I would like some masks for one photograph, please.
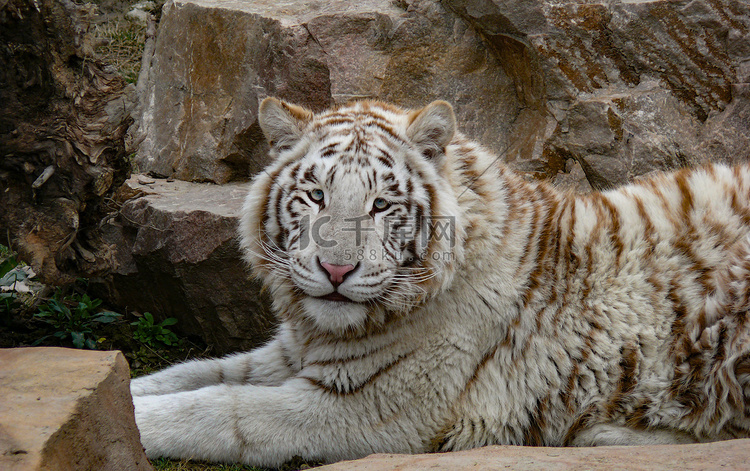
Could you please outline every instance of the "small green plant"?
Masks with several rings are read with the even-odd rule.
[[[179,340],[175,333],[166,327],[177,324],[177,319],[170,317],[159,323],[155,323],[153,316],[150,312],[146,312],[136,321],[130,324],[135,327],[134,336],[136,340],[155,348],[159,347],[159,342],[164,345],[169,346],[177,345]]]
[[[16,268],[19,264],[16,258],[15,253],[9,252],[0,254],[0,278],[4,277],[12,270]]]
[[[24,279],[28,276],[23,270],[22,264],[16,259],[16,254],[4,246],[0,246],[3,250],[0,250],[0,287],[12,288],[16,282],[25,280]]]
[[[0,291],[0,314],[3,314],[3,318],[22,305],[18,301],[15,286],[16,282],[21,281],[26,278],[26,273],[19,268],[20,264],[17,259],[15,253],[11,251],[7,246],[0,245],[0,289],[5,288],[5,290]]]
[[[18,301],[16,293],[12,292],[0,292],[0,312],[5,313],[9,313],[15,309],[21,305]]]
[[[18,301],[16,293],[10,292],[0,292],[0,314],[3,314],[0,317],[1,324],[6,322],[5,318],[20,307],[21,303]]]
[[[80,295],[74,294],[64,298],[59,289],[50,301],[42,306],[34,316],[49,324],[57,330],[52,334],[41,338],[34,342],[36,346],[51,336],[62,340],[70,337],[74,346],[78,348],[96,349],[97,341],[94,330],[97,324],[108,324],[120,318],[121,314],[110,311],[95,312],[97,307],[102,303],[101,299],[90,299],[87,294]]]

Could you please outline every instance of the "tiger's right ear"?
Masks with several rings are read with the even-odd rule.
[[[260,126],[266,138],[273,149],[277,151],[281,151],[294,146],[302,137],[306,126],[313,119],[313,113],[305,108],[284,102],[276,98],[268,97],[262,101],[258,113],[258,118]]]
[[[409,114],[409,124],[407,130],[407,135],[417,146],[428,160],[436,160],[439,156],[444,154],[445,148],[453,138],[456,132],[456,121],[454,111],[450,104],[444,101],[435,101],[420,110],[414,111]]]

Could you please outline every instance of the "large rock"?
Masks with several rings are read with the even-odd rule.
[[[555,130],[535,147],[508,153],[509,160],[537,162],[543,176],[552,177],[571,158],[580,163],[593,188],[604,188],[657,169],[669,169],[707,160],[738,161],[750,158],[748,147],[748,95],[745,88],[750,80],[750,4],[740,0],[702,0],[604,1],[598,2],[499,0],[447,0],[442,3],[472,24],[498,55],[505,70],[513,77],[518,96],[531,120],[548,123]],[[515,139],[522,142],[530,132],[518,128]]]
[[[200,0],[174,0],[164,6],[154,54],[145,61],[150,63],[138,131],[143,139],[136,158],[140,170],[191,181],[225,182],[245,179],[265,165],[266,146],[257,123],[258,103],[271,94],[317,110],[356,98],[381,98],[406,106],[421,106],[435,99],[449,99],[454,105],[465,132],[500,152],[519,109],[511,80],[474,30],[462,20],[445,11],[439,3],[427,0],[396,2],[390,0],[344,1],[291,1],[280,4],[264,0],[232,1]]]
[[[375,455],[359,460],[344,462],[318,468],[322,471],[415,471],[427,469],[438,471],[466,471],[510,469],[518,471],[544,471],[552,469],[560,471],[594,470],[685,471],[695,471],[713,469],[746,469],[750,454],[750,440],[745,439],[694,445],[665,445],[661,446],[570,448],[504,446],[494,446],[459,452],[421,455]]]
[[[92,471],[153,470],[146,458],[135,422],[129,387],[129,368],[122,354],[118,352],[99,352],[57,348],[25,348],[21,349],[0,349],[0,470]]]
[[[741,92],[750,75],[750,6],[739,0],[681,0],[575,2],[508,0],[423,0],[348,2],[289,1],[280,6],[264,1],[176,0],[166,4],[154,54],[150,57],[139,131],[145,137],[137,158],[141,169],[186,180],[223,182],[244,178],[264,165],[265,146],[256,121],[258,101],[270,94],[317,109],[354,98],[381,98],[405,106],[420,106],[439,97],[454,103],[463,131],[496,151],[516,168],[538,178],[552,178],[579,164],[592,188],[604,188],[655,170],[673,168],[706,160],[747,159],[746,93]],[[732,138],[739,132],[739,144]]]
[[[750,78],[745,77],[745,81],[749,83],[737,84],[732,87],[733,99],[724,111],[709,117],[701,131],[701,142],[698,148],[698,155],[705,154],[718,161],[730,162],[740,159],[746,159],[750,148],[750,108]],[[746,65],[750,70],[750,60]]]
[[[172,329],[184,335],[195,335],[211,345],[218,354],[253,347],[268,339],[274,322],[266,297],[260,293],[260,284],[249,278],[249,272],[241,258],[236,238],[236,228],[240,211],[246,192],[245,185],[236,183],[223,185],[193,183],[176,180],[154,179],[141,175],[135,175],[126,181],[119,194],[122,205],[117,216],[110,219],[103,227],[104,238],[111,245],[113,270],[110,275],[91,281],[95,292],[121,307],[142,312],[150,311],[158,320],[175,316],[179,321]]]

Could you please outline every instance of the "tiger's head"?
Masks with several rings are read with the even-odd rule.
[[[292,317],[312,322],[319,330],[336,334],[357,333],[383,324],[387,319],[402,315],[449,286],[461,257],[463,234],[457,200],[447,167],[446,150],[456,131],[454,112],[447,102],[438,101],[414,112],[378,102],[361,101],[318,114],[274,98],[266,98],[259,108],[259,123],[270,144],[272,163],[254,178],[241,215],[240,238],[244,256],[271,292],[275,307],[285,321]]]

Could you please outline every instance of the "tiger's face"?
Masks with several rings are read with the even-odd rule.
[[[245,256],[272,291],[277,310],[284,315],[298,315],[310,320],[320,329],[334,333],[353,332],[384,320],[388,313],[402,313],[440,290],[449,280],[455,260],[457,203],[445,175],[445,149],[455,132],[455,119],[450,105],[438,101],[415,113],[372,102],[360,102],[317,115],[299,107],[270,98],[262,103],[259,112],[261,126],[271,145],[272,164],[255,178],[243,211],[240,233]]]

